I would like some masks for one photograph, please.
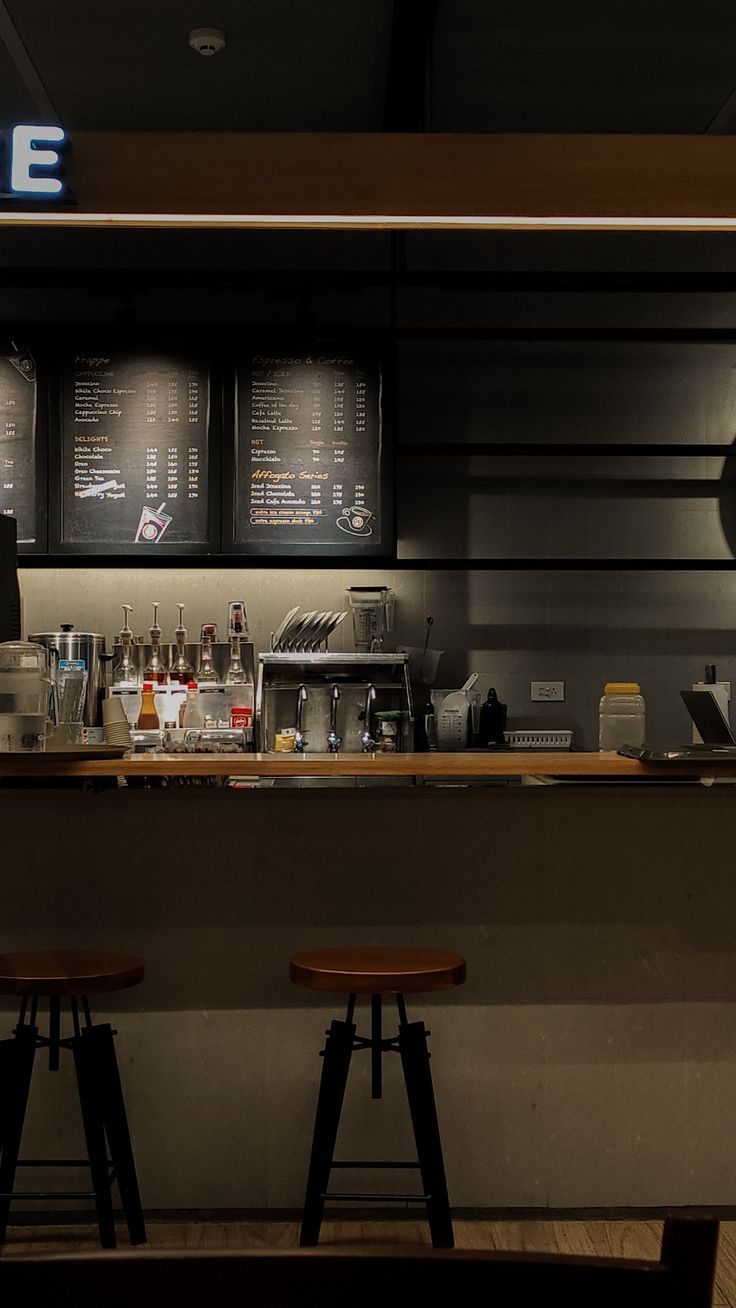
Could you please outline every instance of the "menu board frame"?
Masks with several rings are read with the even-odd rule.
[[[38,341],[36,331],[30,332],[21,326],[10,329],[0,340],[5,358],[5,347],[11,339],[29,350],[33,357],[36,367],[36,391],[34,439],[35,519],[34,530],[35,542],[18,542],[18,557],[47,556],[49,546],[48,501],[48,456],[49,448],[50,374],[48,363],[48,353]]]
[[[225,391],[226,399],[225,428],[229,435],[223,449],[222,557],[247,558],[253,565],[280,566],[289,562],[313,566],[321,559],[333,565],[359,566],[361,561],[395,560],[397,534],[395,501],[394,374],[390,355],[384,343],[352,337],[348,339],[291,337],[284,333],[260,333],[256,336],[249,333],[243,334],[233,352],[230,375]],[[297,358],[306,355],[366,356],[378,368],[380,380],[379,395],[379,429],[378,486],[382,540],[378,543],[346,536],[344,542],[306,543],[237,540],[237,506],[239,483],[238,451],[239,443],[239,373],[244,362],[253,354],[267,354]]]
[[[220,475],[223,441],[223,367],[213,359],[211,340],[204,345],[200,332],[188,337],[138,329],[115,333],[114,328],[98,329],[78,325],[67,330],[64,338],[71,343],[63,352],[56,350],[54,366],[51,371],[50,426],[53,436],[49,441],[49,556],[84,556],[89,563],[96,561],[107,567],[112,561],[131,562],[136,558],[154,559],[189,558],[193,561],[218,554],[220,549],[221,485]],[[69,354],[87,350],[96,354],[128,351],[131,355],[157,352],[197,356],[206,369],[209,381],[209,407],[207,429],[207,536],[205,541],[192,543],[171,543],[165,538],[153,544],[94,541],[74,542],[64,539],[64,382],[65,362]]]

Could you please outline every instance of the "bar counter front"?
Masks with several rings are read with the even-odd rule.
[[[332,755],[304,754],[54,761],[41,755],[4,759],[0,768],[0,828],[3,833],[3,948],[110,948],[146,958],[146,982],[110,998],[99,1019],[119,1023],[118,1049],[146,1209],[295,1210],[301,1205],[320,1060],[314,1054],[335,1004],[290,985],[287,962],[298,951],[332,945],[405,944],[454,950],[468,958],[468,984],[436,997],[415,996],[410,1011],[431,1026],[434,1074],[451,1199],[456,1209],[600,1209],[732,1204],[736,1151],[732,1133],[736,912],[733,890],[736,811],[732,764],[710,764],[703,779],[689,765],[645,764],[614,755],[574,753]],[[368,1067],[357,1063],[348,1088],[341,1152],[354,1156],[411,1156],[411,1130],[395,1068],[388,1068],[384,1102],[370,1101]],[[35,1082],[26,1152],[43,1157],[78,1148],[73,1124],[58,1125],[56,1077]]]

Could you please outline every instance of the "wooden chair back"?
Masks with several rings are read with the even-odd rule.
[[[709,1219],[678,1219],[665,1222],[659,1261],[510,1252],[416,1249],[325,1249],[282,1251],[204,1251],[170,1252],[147,1250],[30,1257],[6,1257],[0,1261],[0,1302],[19,1306],[63,1302],[79,1308],[137,1308],[172,1304],[179,1308],[257,1307],[267,1304],[277,1308],[391,1308],[396,1305],[444,1302],[465,1305],[486,1304],[501,1308],[525,1302],[560,1304],[568,1308],[707,1308],[711,1308],[719,1223]]]

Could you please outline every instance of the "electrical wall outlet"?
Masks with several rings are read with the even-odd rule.
[[[565,685],[564,681],[531,681],[531,693],[530,697],[532,702],[562,702],[565,698]]]

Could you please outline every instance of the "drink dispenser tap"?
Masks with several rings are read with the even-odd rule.
[[[124,622],[119,633],[119,641],[120,649],[118,659],[113,671],[113,685],[120,686],[137,686],[139,681],[138,670],[132,651],[134,642],[134,633],[129,623],[130,615],[134,609],[128,604],[122,604]]]
[[[304,684],[300,684],[297,694],[296,717],[295,748],[295,752],[304,752],[307,742],[303,733],[303,706],[308,698],[307,688]]]
[[[337,753],[341,747],[342,741],[341,737],[337,733],[337,710],[340,693],[338,684],[333,684],[330,694],[331,695],[330,718],[330,730],[327,739],[328,752]]]
[[[376,697],[375,685],[371,684],[367,687],[366,704],[364,714],[364,730],[361,737],[361,746],[363,752],[373,752],[376,747],[376,742],[373,736],[371,720],[372,714],[372,704]]]

